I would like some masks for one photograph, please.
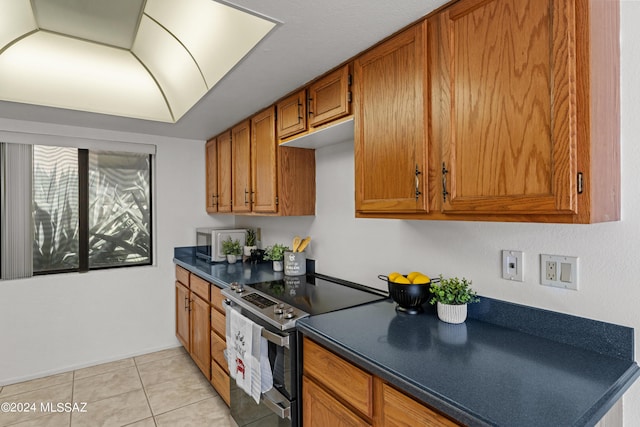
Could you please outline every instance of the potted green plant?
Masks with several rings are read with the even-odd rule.
[[[222,241],[222,250],[223,254],[227,256],[228,263],[232,264],[237,261],[237,256],[242,253],[241,245],[238,239],[232,240],[230,235],[228,238]]]
[[[439,283],[431,283],[430,290],[433,296],[429,303],[433,305],[437,303],[437,311],[439,319],[448,323],[462,323],[466,320],[467,314],[467,304],[474,303],[479,301],[477,294],[471,287],[472,282],[464,278],[460,279],[456,277],[444,279],[441,274]]]
[[[244,248],[244,256],[246,257],[250,257],[251,255],[251,251],[257,249],[256,239],[257,235],[256,234],[256,230],[254,229],[249,228],[247,231],[245,243]]]
[[[292,250],[289,247],[283,244],[276,243],[276,244],[266,247],[264,255],[264,259],[273,261],[273,267],[274,271],[283,271],[283,266],[284,252]]]

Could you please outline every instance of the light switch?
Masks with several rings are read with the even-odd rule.
[[[572,267],[571,269],[571,265],[572,264],[563,262],[562,264],[561,262],[560,275],[560,281],[570,283],[571,281],[571,273]]]

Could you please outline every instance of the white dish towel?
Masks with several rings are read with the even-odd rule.
[[[227,306],[226,312],[227,318],[226,338],[227,342],[227,354],[230,376],[234,378],[238,387],[253,398],[255,402],[259,403],[261,394],[272,388],[273,380],[268,357],[268,342],[262,335],[262,326],[258,325]]]

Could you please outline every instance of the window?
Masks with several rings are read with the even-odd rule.
[[[25,184],[24,171],[19,177],[7,167],[12,161],[3,149],[2,170],[2,236],[2,278],[14,278],[40,274],[152,264],[151,203],[151,154],[106,151],[39,145],[30,146],[31,156],[22,156],[22,162],[30,162],[27,169],[32,173],[30,182]],[[31,224],[26,219],[26,228],[14,242],[6,242],[9,233],[4,232],[22,221],[24,214],[12,212],[15,198],[28,198],[31,205]],[[16,256],[12,246],[21,240],[32,240],[32,250],[26,255]],[[32,270],[21,273],[11,272],[12,266],[26,256],[30,256]],[[31,191],[17,190],[10,200],[5,198],[6,189],[29,187]]]

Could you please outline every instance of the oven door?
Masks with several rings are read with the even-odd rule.
[[[262,336],[268,341],[268,356],[273,378],[273,388],[261,395],[260,404],[256,404],[252,397],[247,394],[237,386],[235,380],[231,378],[230,395],[230,407],[232,417],[239,427],[249,426],[254,427],[289,427],[298,425],[297,397],[298,393],[297,368],[296,360],[297,350],[297,340],[295,331],[286,332],[278,331],[267,325],[249,312],[233,304],[232,309],[239,311],[242,315],[263,327]]]

